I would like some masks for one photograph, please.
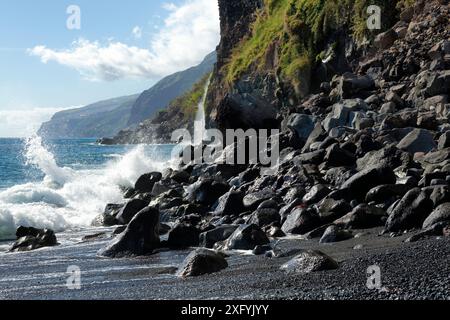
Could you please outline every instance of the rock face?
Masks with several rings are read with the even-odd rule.
[[[201,249],[197,249],[190,254],[184,261],[177,271],[177,275],[181,277],[194,277],[217,272],[224,269],[228,267],[228,264],[225,258],[221,255],[211,250]]]
[[[330,257],[323,253],[319,251],[304,251],[288,262],[281,267],[281,269],[289,272],[298,273],[308,273],[322,271],[327,270],[331,270],[339,268],[338,263]]]
[[[16,232],[17,240],[10,249],[10,252],[14,252],[29,251],[39,249],[44,247],[48,247],[57,245],[57,239],[53,230],[45,229],[38,229],[31,227],[26,227],[20,226]]]
[[[226,240],[224,248],[227,250],[254,250],[255,246],[268,244],[270,242],[266,235],[258,226],[254,225],[242,225]]]
[[[150,254],[159,247],[160,243],[159,232],[159,210],[153,207],[147,207],[138,213],[130,222],[124,232],[123,232],[105,248],[99,251],[99,255],[111,258],[119,258],[129,256],[136,256]]]

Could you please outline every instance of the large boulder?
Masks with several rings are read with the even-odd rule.
[[[147,207],[149,203],[147,201],[139,199],[133,199],[128,202],[125,205],[119,212],[116,217],[116,221],[117,220],[119,224],[128,224],[138,212]]]
[[[419,188],[416,188],[409,191],[398,203],[390,213],[385,227],[386,231],[393,232],[408,230],[413,228],[422,227],[424,221],[433,209],[433,203],[428,194],[424,192]]]
[[[318,206],[318,210],[321,221],[325,224],[330,223],[339,218],[352,211],[352,208],[349,203],[343,200],[337,200],[330,198],[325,198]]]
[[[299,235],[305,234],[319,226],[321,222],[319,217],[314,211],[310,209],[296,208],[291,213],[286,219],[282,227],[282,231],[287,234],[301,234]]]
[[[229,191],[229,187],[227,184],[211,179],[204,179],[199,181],[188,187],[188,199],[193,202],[199,204],[210,206],[214,204],[222,195]]]
[[[193,246],[197,246],[199,243],[199,237],[200,233],[198,229],[192,225],[187,223],[179,223],[172,228],[168,235],[168,239],[167,243],[170,248],[185,248]]]
[[[151,172],[153,173],[148,173],[141,176],[137,181],[134,188],[137,193],[148,193],[152,191],[154,186],[156,182],[159,182],[162,178],[162,174],[158,172]]]
[[[450,224],[450,203],[444,203],[437,207],[426,219],[423,224],[423,229],[427,229],[438,223],[445,222],[449,222]]]
[[[347,240],[353,237],[353,234],[349,231],[343,229],[338,226],[334,225],[332,225],[327,228],[322,236],[320,240],[320,243],[331,243],[343,241]]]
[[[368,191],[377,186],[385,184],[395,184],[396,180],[396,177],[392,169],[386,166],[381,166],[379,167],[374,167],[365,169],[357,173],[347,180],[341,187],[342,191],[343,190],[347,189],[354,198],[359,199],[364,199]]]
[[[351,166],[355,164],[356,160],[356,159],[355,155],[348,151],[343,149],[338,145],[340,144],[335,144],[331,146],[326,150],[326,154],[324,158],[325,162],[328,167],[332,167]]]
[[[44,247],[48,247],[57,245],[57,239],[53,230],[47,229],[38,229],[31,227],[24,227],[22,226],[17,229],[16,234],[17,240],[10,249],[10,252],[16,252],[29,251],[39,249]]]
[[[334,224],[347,229],[366,229],[385,225],[386,212],[382,209],[374,206],[370,206],[365,204],[361,204],[356,207],[350,212],[344,216],[334,221]]]
[[[254,210],[263,202],[267,200],[272,199],[276,195],[274,191],[270,188],[266,188],[266,189],[252,193],[249,194],[244,197],[243,201],[244,207],[250,210]]]
[[[224,216],[228,215],[233,216],[237,215],[245,211],[243,203],[244,193],[239,191],[229,191],[218,199],[218,203],[214,211],[214,215],[219,215]]]
[[[177,271],[177,275],[181,277],[194,277],[217,272],[224,269],[228,267],[228,264],[225,258],[220,254],[214,251],[205,249],[197,249],[189,254]]]
[[[237,225],[221,225],[211,230],[201,233],[199,238],[200,240],[200,245],[207,248],[213,248],[216,243],[219,242],[223,241],[227,239],[235,232],[238,227]]]
[[[286,125],[286,127],[290,129],[297,134],[297,137],[301,139],[301,140],[305,142],[309,137],[311,133],[314,129],[315,125],[314,117],[308,115],[302,114],[291,114],[287,120]]]
[[[160,246],[159,229],[159,218],[160,214],[158,209],[154,207],[147,207],[139,212],[131,221],[125,230],[105,248],[99,251],[99,255],[106,257],[115,258],[130,256],[136,256],[150,254]]]
[[[435,143],[433,135],[427,130],[423,129],[415,129],[400,141],[397,146],[401,150],[406,151],[413,154],[419,152],[423,153],[427,153],[431,151],[437,147],[436,143]]]
[[[308,273],[321,271],[338,269],[339,267],[338,263],[330,257],[323,253],[319,251],[308,250],[301,253],[285,264],[281,266],[281,269],[289,272],[300,273]]]
[[[248,223],[258,225],[259,227],[263,227],[269,225],[273,223],[279,223],[281,219],[281,217],[278,209],[270,208],[258,208],[251,216]]]
[[[304,203],[308,205],[317,203],[318,202],[325,198],[331,191],[327,186],[320,184],[318,184],[311,188],[311,189],[302,199]]]
[[[332,112],[328,114],[328,115],[322,123],[323,128],[328,132],[337,127],[352,127],[352,125],[356,112],[363,111],[367,110],[368,106],[363,100],[359,99],[349,99],[333,105]]]
[[[264,245],[270,243],[270,242],[267,236],[258,226],[252,224],[250,225],[241,225],[226,241],[224,247],[225,250],[253,250],[256,246],[260,245]]]

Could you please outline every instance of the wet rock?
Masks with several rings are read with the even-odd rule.
[[[38,229],[31,227],[26,227],[20,226],[16,232],[17,241],[13,244],[9,251],[12,252],[17,252],[30,251],[46,247],[56,246],[58,244],[56,236],[53,230],[47,229]]]
[[[370,167],[355,174],[342,185],[341,189],[348,189],[354,198],[359,199],[364,199],[368,191],[373,188],[380,185],[387,184],[395,184],[396,180],[396,176],[391,168],[384,166],[379,167],[375,167],[371,168]]]
[[[403,150],[413,154],[418,152],[427,153],[431,151],[437,147],[432,134],[428,130],[422,129],[415,129],[403,139],[399,143],[397,146],[400,150]]]
[[[245,211],[243,204],[244,193],[239,191],[230,191],[219,198],[217,206],[214,211],[214,215],[218,215],[222,216],[229,215],[237,215]]]
[[[128,224],[137,213],[143,209],[148,206],[149,203],[147,201],[138,199],[133,199],[128,202],[125,205],[118,213],[116,218],[119,224],[124,224],[122,225]]]
[[[367,229],[385,225],[386,213],[383,209],[374,206],[370,206],[365,204],[362,204],[357,206],[349,213],[334,222],[334,224],[342,227],[346,229]]]
[[[221,225],[211,230],[204,232],[200,234],[200,245],[207,248],[213,248],[216,243],[219,242],[223,241],[227,239],[235,232],[238,227],[238,225]]]
[[[199,181],[188,188],[188,196],[189,200],[195,202],[193,203],[201,204],[209,206],[214,204],[222,195],[229,191],[229,187],[227,184],[210,179],[205,179]]]
[[[160,243],[159,234],[159,209],[152,207],[147,207],[139,212],[131,221],[125,230],[105,248],[99,251],[99,255],[101,256],[113,258],[119,258],[129,256],[150,254],[159,247]]]
[[[416,188],[409,191],[397,204],[389,215],[385,228],[386,232],[395,232],[407,230],[418,227],[421,227],[424,221],[433,209],[433,203],[429,197],[425,192],[422,192],[420,188]]]
[[[256,209],[259,205],[260,204],[266,200],[273,199],[271,198],[275,197],[275,193],[272,189],[266,188],[266,189],[246,195],[243,199],[243,203],[246,208],[252,210]]]
[[[287,264],[282,265],[281,269],[289,272],[300,273],[308,273],[321,271],[338,269],[339,266],[337,262],[330,257],[320,251],[316,251],[308,250],[309,251],[304,251],[291,260],[286,263]]]
[[[205,249],[197,249],[189,254],[180,267],[177,272],[178,277],[194,277],[217,272],[222,270],[228,267],[228,264],[225,258],[220,254],[214,251]]]
[[[151,172],[153,173],[148,173],[141,176],[137,181],[134,188],[137,193],[148,193],[152,191],[154,186],[156,182],[159,182],[162,178],[162,174],[158,172]]]
[[[174,181],[178,183],[188,183],[190,178],[190,174],[187,172],[183,170],[181,171],[173,171],[170,176],[169,178]]]
[[[270,242],[267,236],[258,226],[252,224],[250,225],[243,225],[239,226],[231,236],[225,241],[224,250],[254,250],[255,246],[268,244]]]
[[[286,235],[281,229],[281,228],[275,226],[271,226],[266,232],[268,236],[274,238],[278,238],[285,237]]]
[[[183,223],[179,223],[172,228],[168,235],[168,239],[167,243],[170,248],[185,248],[193,246],[199,246],[199,237],[200,233],[198,229],[191,224]]]
[[[321,239],[320,238],[320,243],[331,243],[343,241],[347,240],[353,237],[352,233],[346,230],[344,230],[337,226],[333,225],[327,228],[324,233]]]
[[[313,210],[309,209],[298,208],[293,210],[284,223],[281,230],[287,234],[301,234],[299,235],[305,234],[319,226],[321,222],[318,216]]]
[[[261,255],[266,253],[267,252],[272,250],[272,247],[269,245],[259,245],[255,247],[252,252],[255,255]]]
[[[328,195],[331,191],[327,186],[321,184],[313,186],[310,191],[303,197],[303,202],[308,205],[316,203],[320,201]]]
[[[438,223],[443,222],[450,222],[450,203],[448,202],[442,204],[435,209],[426,219],[423,224],[422,229],[427,229]]]
[[[118,213],[123,209],[124,205],[125,204],[108,204],[105,209],[103,213],[96,218],[92,224],[94,226],[113,226],[119,224],[118,220],[116,218]]]

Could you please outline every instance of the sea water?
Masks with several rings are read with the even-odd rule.
[[[97,145],[93,139],[71,139],[43,141],[38,135],[26,139],[0,139],[0,240],[13,239],[17,227],[22,225],[40,228],[50,228],[58,232],[89,227],[96,216],[103,212],[106,204],[123,202],[123,187],[132,187],[141,174],[153,171],[160,171],[172,166],[171,156],[173,145],[105,146]]]

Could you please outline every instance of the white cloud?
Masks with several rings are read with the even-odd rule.
[[[7,110],[0,110],[0,137],[28,137],[37,131],[42,123],[48,121],[57,112],[64,110],[63,108],[29,108],[31,109]]]
[[[137,39],[141,39],[142,37],[142,35],[143,31],[141,27],[137,26],[135,26],[132,31],[133,36]]]
[[[149,78],[159,78],[192,66],[199,63],[207,54],[214,50],[220,39],[220,29],[218,7],[217,0],[187,0],[183,5],[164,4],[164,8],[170,12],[161,28],[151,40],[149,48],[140,48],[128,45],[114,40],[104,44],[98,42],[81,39],[75,41],[70,49],[62,50],[54,50],[41,45],[30,49],[28,53],[39,57],[44,64],[53,61],[76,70],[87,80],[96,81],[111,81],[126,78],[144,77]]]

